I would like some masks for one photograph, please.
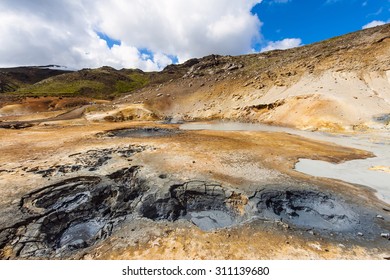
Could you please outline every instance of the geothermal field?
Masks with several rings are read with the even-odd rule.
[[[212,55],[169,66],[160,72],[145,72],[135,69],[118,70],[108,67],[70,71],[50,66],[6,68],[0,69],[0,259],[390,259],[390,24],[338,37],[318,43],[288,50],[236,56]]]

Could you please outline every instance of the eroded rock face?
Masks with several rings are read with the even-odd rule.
[[[135,166],[120,170],[107,176],[99,177],[95,176],[75,177],[37,190],[26,195],[21,199],[20,210],[24,215],[24,219],[8,229],[4,229],[3,232],[8,232],[9,237],[7,245],[12,245],[16,257],[46,257],[60,253],[65,254],[70,251],[91,246],[97,241],[105,238],[111,234],[114,228],[132,212],[138,199],[148,188],[135,176],[139,167]]]

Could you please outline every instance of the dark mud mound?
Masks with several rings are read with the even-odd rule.
[[[123,138],[130,137],[138,138],[159,137],[164,137],[173,135],[181,133],[181,131],[177,129],[158,128],[154,127],[145,127],[141,128],[130,128],[115,130],[110,131],[102,135],[109,137],[119,137]]]
[[[138,145],[130,145],[126,147],[110,148],[89,150],[82,153],[78,153],[70,155],[68,160],[64,159],[63,164],[47,167],[35,167],[26,171],[41,175],[43,177],[48,177],[76,172],[81,170],[86,171],[96,171],[101,167],[107,164],[115,157],[125,158],[126,159],[131,157],[135,154],[139,153],[151,147],[142,146]],[[69,161],[66,163],[64,162]]]
[[[163,189],[152,180],[150,186],[138,173],[139,168],[136,166],[119,170],[106,176],[92,176],[74,177],[29,193],[21,198],[19,208],[4,212],[6,223],[0,220],[0,253],[2,258],[68,258],[83,252],[83,248],[90,247],[111,235],[123,221],[132,222],[134,218],[144,217],[156,221],[170,221],[187,220],[202,230],[207,231],[240,225],[245,222],[278,227],[283,221],[283,230],[302,232],[306,231],[336,240],[347,240],[355,242],[387,242],[389,229],[389,217],[385,211],[379,212],[368,207],[347,201],[340,195],[301,187],[295,189],[282,186],[269,187],[257,191],[250,197],[217,183],[205,181],[189,181],[172,185],[167,189]]]
[[[224,187],[220,184],[201,181],[192,181],[171,186],[169,192],[162,196],[148,195],[142,201],[140,208],[140,215],[156,221],[162,220],[175,221],[181,219],[186,219],[201,229],[206,231],[238,225],[253,220],[259,220],[274,222],[282,222],[289,225],[292,229],[302,231],[312,230],[318,233],[326,233],[352,237],[364,236],[365,239],[375,239],[383,232],[387,232],[388,227],[383,227],[376,218],[377,213],[367,207],[346,201],[341,196],[309,189],[266,189],[258,191],[249,197]]]
[[[186,219],[190,221],[201,229],[206,231],[236,225],[243,221],[244,217],[237,206],[245,204],[247,202],[244,198],[240,201],[240,197],[233,193],[228,196],[228,191],[224,189],[221,185],[199,181],[193,181],[178,185],[175,185],[171,187],[167,197],[156,200],[154,196],[147,197],[143,203],[141,209],[141,214],[145,217],[155,220],[164,220],[175,221],[178,219]]]
[[[88,176],[72,178],[53,185],[48,186],[28,194],[21,199],[20,208],[24,218],[12,227],[2,231],[12,237],[8,239],[16,257],[47,257],[59,253],[63,256],[73,250],[87,247],[109,236],[115,227],[129,215],[135,209],[133,204],[147,189],[136,177],[137,167],[123,169],[105,177]],[[7,244],[0,244],[3,248]]]
[[[349,204],[340,198],[333,195],[315,191],[305,190],[289,190],[285,191],[279,190],[268,190],[257,193],[251,200],[255,203],[259,216],[265,219],[272,220],[280,220],[298,228],[309,229],[326,230],[334,232],[351,233],[355,234],[359,231],[371,231],[373,224],[372,220],[369,221],[367,217],[375,215],[357,205]]]
[[[21,129],[28,128],[34,126],[34,123],[32,122],[0,122],[0,128],[9,129]]]

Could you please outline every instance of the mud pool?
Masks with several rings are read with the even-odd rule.
[[[149,137],[161,137],[168,136],[180,133],[180,130],[151,127],[141,127],[137,128],[129,128],[114,130],[108,132],[102,135],[112,137],[119,137],[123,138],[128,137],[142,138]]]
[[[342,180],[350,183],[362,185],[371,188],[376,191],[377,197],[383,201],[390,204],[390,172],[383,171],[374,167],[390,167],[390,137],[387,131],[372,133],[368,135],[363,134],[357,135],[337,135],[321,132],[317,132],[303,131],[289,128],[272,126],[260,124],[255,124],[231,122],[217,122],[215,123],[189,123],[181,125],[179,129],[188,130],[207,130],[230,131],[251,131],[274,132],[282,132],[300,136],[315,140],[328,142],[343,146],[369,151],[373,153],[376,157],[365,159],[347,161],[343,163],[335,164],[318,160],[302,159],[296,164],[295,169],[300,172],[310,175],[330,178]]]
[[[281,222],[298,231],[312,230],[317,233],[352,238],[359,238],[357,232],[367,240],[380,239],[380,234],[390,230],[388,216],[380,220],[375,218],[377,213],[369,208],[350,202],[335,194],[321,192],[315,189],[306,189],[282,186],[269,186],[251,194],[245,194],[217,182],[197,181],[189,181],[171,185],[167,191],[151,187],[147,181],[137,175],[140,167],[135,166],[122,169],[105,176],[87,176],[70,178],[28,193],[20,199],[19,209],[14,211],[15,218],[10,225],[0,230],[0,249],[10,245],[15,253],[15,257],[30,258],[64,257],[102,241],[114,233],[124,223],[131,224],[134,219],[149,219],[156,222],[174,222],[180,220],[185,220],[204,231],[211,231],[231,227],[237,227],[260,219],[273,223]]]
[[[175,129],[144,127],[105,131],[99,134],[95,131],[91,134],[94,140],[102,144],[64,153],[54,161],[31,161],[29,167],[21,165],[14,170],[39,182],[27,191],[16,195],[9,208],[0,209],[3,219],[0,224],[0,252],[7,252],[7,258],[22,259],[47,258],[72,258],[97,249],[104,244],[110,246],[111,242],[120,242],[121,246],[138,246],[131,243],[134,236],[143,240],[153,240],[155,228],[164,232],[191,231],[207,235],[228,234],[250,228],[253,233],[266,231],[307,239],[326,240],[337,245],[341,242],[384,249],[389,243],[387,235],[390,231],[390,217],[383,204],[376,202],[372,206],[358,197],[350,197],[325,188],[320,184],[304,182],[301,175],[292,180],[278,180],[265,176],[265,181],[254,181],[248,186],[246,182],[238,183],[201,173],[184,173],[181,164],[185,163],[191,168],[201,163],[204,157],[191,158],[188,153],[175,169],[165,169],[174,154],[180,161],[181,152],[168,150],[162,152],[152,139],[136,139],[132,145],[127,138],[160,137],[181,133],[180,137],[170,139],[184,145],[182,141],[203,139],[196,143],[197,147],[204,143],[206,152],[213,137],[201,138],[207,133],[189,133]],[[258,125],[242,126],[234,122],[231,127],[224,122],[222,131],[243,130],[279,131],[285,129]],[[319,136],[325,137],[351,141],[350,137]],[[117,137],[113,146],[109,137]],[[249,159],[243,156],[242,163]],[[379,141],[374,145],[385,145]],[[187,146],[184,151],[191,150]]]

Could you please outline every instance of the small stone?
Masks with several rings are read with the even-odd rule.
[[[390,234],[388,233],[381,233],[381,237],[385,238],[389,238],[390,236]]]
[[[377,215],[376,218],[384,220],[384,217],[380,215]]]
[[[359,232],[356,234],[359,236],[363,236],[363,233]]]

